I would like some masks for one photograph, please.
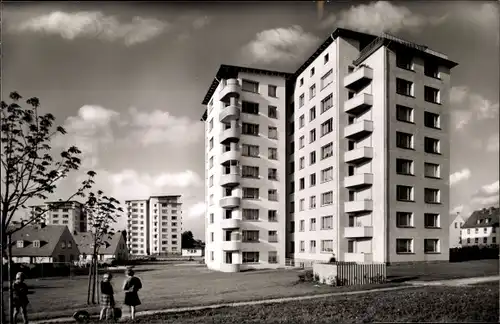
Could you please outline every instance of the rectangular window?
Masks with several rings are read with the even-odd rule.
[[[259,104],[257,103],[245,101],[242,101],[242,112],[244,113],[258,115],[259,113]]]
[[[210,223],[213,224],[214,222],[214,215],[212,212],[209,217],[210,217]]]
[[[304,128],[305,123],[305,119],[304,115],[301,115],[299,118],[299,128],[300,130],[303,126]]]
[[[278,242],[278,236],[277,231],[273,230],[272,231],[268,231],[268,242],[274,243]]]
[[[333,167],[329,167],[327,168],[322,170],[321,173],[321,183],[328,182],[333,180]]]
[[[299,232],[304,232],[305,230],[305,220],[300,220],[299,225]]]
[[[424,125],[427,127],[436,129],[440,129],[440,116],[437,114],[425,111],[424,114]]]
[[[242,80],[242,90],[245,91],[249,92],[258,93],[259,91],[259,83],[257,82],[252,81],[248,80]]]
[[[414,70],[413,59],[413,58],[405,53],[401,53],[396,55],[396,63],[397,67],[408,70]]]
[[[409,122],[412,123],[414,122],[413,113],[413,108],[408,107],[400,105],[396,105],[396,108],[397,120],[405,122]]]
[[[323,136],[327,134],[332,132],[333,130],[333,118],[330,118],[321,124],[321,136]]]
[[[321,158],[322,160],[330,157],[333,156],[333,144],[332,142],[328,144],[323,146],[321,149]]]
[[[397,147],[402,148],[409,149],[413,149],[413,135],[408,133],[398,132],[396,132],[396,143]]]
[[[212,131],[213,127],[213,118],[212,118],[209,123],[209,132]]]
[[[257,230],[243,230],[242,232],[243,242],[259,242],[259,231]]]
[[[276,160],[278,159],[277,152],[277,148],[268,148],[268,158],[271,160]]]
[[[213,136],[209,141],[209,150],[211,150],[212,149],[214,145],[214,141]]]
[[[299,108],[303,107],[305,103],[304,96],[305,98],[304,94],[301,94],[299,97]]]
[[[316,207],[316,196],[311,196],[310,198],[309,209],[315,209]]]
[[[268,254],[268,263],[273,264],[274,264],[278,263],[277,254],[277,252],[275,251],[269,251]]]
[[[315,128],[311,130],[310,129],[310,133],[309,135],[310,139],[310,143],[313,143],[316,139],[316,130]]]
[[[305,168],[305,159],[306,158],[302,157],[299,160],[299,170],[301,170]]]
[[[329,191],[321,194],[321,204],[322,206],[329,205],[333,204],[333,191]]]
[[[413,227],[413,214],[410,212],[396,212],[396,226],[399,227],[405,228],[406,227]]]
[[[316,151],[312,151],[311,153],[310,151],[310,157],[309,155],[310,161],[310,165],[312,165],[316,163]]]
[[[259,126],[258,124],[244,123],[242,125],[242,134],[247,135],[258,136],[259,134]]]
[[[299,244],[299,252],[305,252],[305,243],[304,241],[300,241]]]
[[[333,96],[334,95],[330,94],[328,96],[321,101],[321,113],[323,113],[333,107]]]
[[[303,136],[302,135],[299,139],[299,149],[302,149],[305,145],[305,137]]]
[[[242,263],[258,263],[259,261],[259,252],[242,252]]]
[[[412,160],[402,159],[398,159],[400,158],[396,159],[396,170],[397,174],[408,175],[414,175],[413,162]]]
[[[439,179],[440,177],[440,164],[426,163],[424,165],[424,171],[425,177],[431,178],[435,178]]]
[[[314,98],[316,95],[316,85],[314,84],[310,87],[309,92],[310,99]]]
[[[425,62],[424,65],[424,74],[427,76],[434,78],[440,79],[440,76],[439,67],[435,64],[427,62]]]
[[[272,181],[278,180],[277,169],[273,168],[269,168],[268,171],[268,180],[274,180]]]
[[[243,199],[259,199],[259,188],[250,188],[244,187],[243,190]]]
[[[311,240],[310,243],[310,253],[316,253],[316,242],[315,240]]]
[[[243,165],[242,168],[242,177],[245,178],[259,178],[259,167],[253,166],[247,166]]]
[[[277,107],[275,106],[269,105],[268,108],[268,117],[270,118],[277,119]]]
[[[314,120],[316,117],[316,111],[315,107],[311,107],[313,108],[310,108],[309,113],[310,121]]]
[[[413,194],[413,187],[409,186],[399,185],[396,186],[397,200],[400,201],[414,201]]]
[[[396,78],[396,92],[399,94],[407,96],[414,96],[414,86],[413,82],[398,78]]]
[[[252,157],[259,157],[259,146],[255,145],[242,144],[242,154],[243,156]]]
[[[259,220],[259,209],[243,209],[242,212],[242,216],[243,220],[251,221],[255,221]]]
[[[315,72],[315,68],[313,66],[310,71],[310,77],[314,76]]]
[[[424,149],[426,153],[439,154],[440,152],[440,143],[438,139],[431,138],[429,137],[425,137],[424,140]]]
[[[277,127],[273,127],[269,126],[268,129],[268,138],[273,139],[278,139],[278,131]]]
[[[311,231],[315,231],[316,229],[316,218],[310,218],[310,223],[309,230]]]
[[[424,239],[424,252],[427,253],[438,253],[440,252],[439,239]]]
[[[440,91],[437,89],[431,87],[425,86],[424,87],[424,97],[425,101],[433,103],[440,103]]]
[[[333,251],[333,240],[321,240],[321,252],[328,253],[334,252]]]
[[[305,207],[305,199],[300,199],[299,202],[299,211],[304,211]]]
[[[424,190],[424,199],[425,203],[437,204],[440,203],[440,190],[436,189],[426,188]]]
[[[424,216],[424,226],[427,228],[438,228],[440,227],[439,214],[431,213],[425,213]]]
[[[268,95],[269,97],[273,97],[276,98],[277,96],[277,86],[272,85],[268,85]]]
[[[305,180],[304,178],[300,178],[299,181],[299,190],[301,190],[305,189]]]
[[[304,82],[304,78],[300,78],[299,82],[299,86],[303,86]]]
[[[268,192],[268,200],[271,201],[278,201],[278,199],[277,190],[275,189],[269,189]]]
[[[277,220],[277,211],[275,210],[268,210],[268,221],[271,222],[276,222]]]
[[[321,229],[323,230],[332,229],[333,227],[333,216],[322,216],[321,219]]]
[[[399,253],[413,253],[413,239],[396,239],[396,252]]]
[[[321,88],[321,90],[323,89],[334,81],[333,74],[333,69],[330,69],[329,71],[324,74],[321,78],[320,84]]]
[[[310,187],[312,187],[316,185],[316,173],[312,173],[314,174],[310,174]]]

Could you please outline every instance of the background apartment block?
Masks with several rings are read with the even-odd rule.
[[[175,196],[168,195],[164,196],[153,196],[145,200],[130,200],[126,201],[127,209],[127,245],[132,255],[161,255],[171,253],[180,253],[181,249],[182,217],[182,209],[181,196]]]
[[[49,208],[38,223],[43,223],[46,225],[66,225],[71,233],[78,232],[83,232],[87,231],[87,218],[85,213],[83,210],[83,204],[76,201],[61,202],[57,201],[58,202],[47,202],[43,205],[33,206],[31,212],[35,214],[35,208],[38,207],[44,210]]]
[[[449,252],[449,90],[450,69],[457,65],[444,55],[389,35],[375,36],[338,28],[292,76],[282,73],[284,101],[280,103],[281,120],[287,121],[283,128],[278,128],[278,146],[286,146],[286,158],[277,161],[276,172],[286,174],[286,193],[283,201],[286,205],[286,224],[279,226],[287,229],[286,242],[280,241],[278,245],[285,245],[287,257],[300,261],[325,261],[334,254],[337,260],[359,262],[403,262],[448,260]],[[244,101],[253,81],[260,96],[264,96],[266,81],[240,73],[225,77],[220,70],[203,103],[208,105],[204,118],[207,122],[207,197],[209,206],[207,232],[207,263],[220,261],[211,258],[211,248],[216,256],[225,249],[216,243],[218,234],[214,228],[221,229],[223,224],[211,221],[220,217],[215,211],[224,210],[225,200],[218,201],[217,196],[221,183],[216,171],[211,171],[220,152],[210,153],[214,145],[229,140],[219,134],[220,123],[247,128],[250,107]],[[245,149],[236,133],[232,144],[228,146],[230,150]],[[245,172],[244,163],[230,162],[232,173]],[[265,121],[265,104],[258,110],[260,122]],[[251,69],[231,67],[238,72]],[[239,211],[240,207],[235,201],[234,208]],[[259,265],[266,265],[262,257]],[[247,136],[241,136],[242,143]],[[266,136],[259,136],[261,142]]]

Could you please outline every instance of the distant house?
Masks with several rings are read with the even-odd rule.
[[[205,253],[204,254],[205,250],[204,248],[185,248],[187,249],[182,249],[182,256],[193,257],[203,257]]]
[[[123,232],[118,232],[113,235],[105,241],[108,244],[100,246],[98,253],[98,261],[106,261],[115,259],[118,260],[128,260],[128,251],[125,238]],[[80,251],[79,261],[89,261],[92,259],[93,249],[93,241],[92,234],[89,232],[80,233],[76,232],[73,236]]]
[[[71,233],[66,225],[38,225],[36,226],[27,226],[16,232],[12,235],[12,249],[13,261],[16,263],[61,263],[71,262],[78,259],[80,252]]]
[[[462,239],[461,243],[462,246],[481,245],[485,245],[498,244],[500,238],[499,229],[500,208],[490,207],[492,208],[485,208],[481,210],[473,212],[471,216],[467,220],[462,227],[461,235]]]
[[[464,225],[465,221],[462,216],[458,212],[456,216],[449,225],[449,247],[452,248],[456,248],[461,246],[461,236],[462,226]]]

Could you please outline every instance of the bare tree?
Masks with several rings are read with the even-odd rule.
[[[27,208],[27,203],[34,199],[47,199],[49,195],[54,193],[59,181],[80,168],[81,162],[79,156],[81,152],[77,147],[73,146],[61,151],[59,157],[55,157],[51,144],[57,134],[64,135],[67,131],[61,126],[54,126],[55,117],[49,113],[41,115],[39,98],[31,98],[26,100],[27,108],[21,107],[19,103],[22,98],[16,91],[10,94],[11,104],[1,101],[0,117],[1,139],[1,181],[0,185],[1,247],[2,261],[7,251],[9,283],[9,298],[12,302],[12,290],[11,265],[12,261],[11,244],[12,234],[33,223],[42,220],[49,209],[36,209],[27,220],[14,226],[12,220],[15,214],[22,210]],[[95,172],[89,171],[87,177],[76,191],[68,197],[67,202],[76,196],[85,196],[84,192],[92,187]],[[0,289],[2,296],[1,304],[2,310],[2,316],[5,316],[3,285]],[[10,318],[12,322],[12,303],[10,303]]]
[[[92,260],[89,272],[87,303],[90,304],[95,304],[96,300],[98,280],[98,258],[101,247],[107,248],[110,244],[109,242],[115,234],[113,226],[117,221],[117,218],[120,217],[123,210],[120,206],[120,202],[114,198],[104,195],[103,191],[99,190],[97,194],[90,192],[84,207],[90,229],[92,254]]]

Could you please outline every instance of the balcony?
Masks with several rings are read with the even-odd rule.
[[[229,218],[227,219],[222,219],[221,224],[221,228],[224,229],[231,229],[240,228],[241,224],[241,219]]]
[[[361,93],[348,100],[344,103],[344,112],[356,115],[358,115],[364,112],[369,109],[373,106],[373,96],[370,94],[365,93]]]
[[[223,197],[219,202],[221,208],[232,209],[230,208],[235,208],[239,207],[241,202],[241,198],[232,196],[226,196],[228,197]]]
[[[237,251],[241,249],[242,241],[240,240],[236,241],[230,240],[232,241],[222,241],[221,247],[223,251]]]
[[[344,230],[344,237],[347,238],[368,238],[373,237],[373,227],[369,226],[356,226],[354,227],[345,227]]]
[[[220,157],[222,166],[230,163],[230,161],[239,161],[241,156],[241,151],[237,150],[228,150],[230,151],[224,152],[222,153]]]
[[[371,147],[361,147],[344,153],[344,162],[347,163],[357,163],[372,159],[373,157],[373,148]]]
[[[354,140],[358,140],[365,137],[369,135],[373,132],[373,122],[368,120],[362,120],[362,121],[346,126],[344,130],[344,137],[350,139]]]
[[[226,102],[228,101],[230,97],[234,97],[238,98],[240,96],[241,88],[241,87],[237,79],[227,79],[226,82],[225,86],[221,89],[219,94],[220,100],[221,101]]]
[[[350,253],[346,252],[345,254],[344,252],[344,261],[347,262],[366,263],[372,263],[373,261],[373,257],[371,253]]]
[[[220,185],[226,187],[231,187],[239,185],[240,181],[240,174],[238,173],[232,173],[228,174],[222,174],[220,180]]]
[[[365,66],[361,66],[353,72],[344,77],[344,87],[356,91],[362,89],[372,81],[373,77],[373,70],[369,67]]]
[[[241,134],[241,128],[239,127],[232,127],[230,128],[225,130],[220,133],[220,142],[221,144],[225,144],[229,142],[238,142]]]
[[[240,117],[241,108],[239,104],[233,103],[228,106],[222,109],[222,110],[219,115],[219,121],[223,123],[228,123],[233,120],[238,120]]]
[[[372,211],[373,209],[373,204],[372,200],[367,199],[363,200],[348,201],[344,203],[344,211],[347,213],[368,212]]]
[[[369,173],[361,173],[363,174],[359,174],[347,177],[344,178],[344,187],[347,188],[357,188],[362,187],[369,186],[373,184],[373,174]]]

